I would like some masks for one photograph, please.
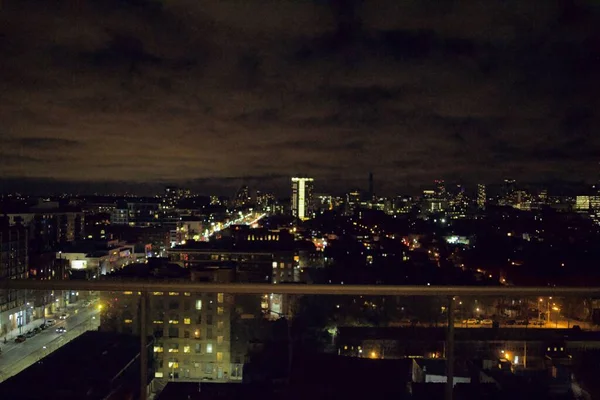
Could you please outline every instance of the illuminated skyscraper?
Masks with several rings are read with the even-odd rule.
[[[250,191],[247,185],[243,185],[238,191],[236,194],[235,201],[234,203],[236,208],[243,208],[247,206],[251,203],[251,200]]]
[[[477,197],[477,204],[478,208],[483,209],[485,208],[486,202],[486,188],[485,184],[478,184]]]
[[[447,194],[444,180],[435,180],[434,183],[436,187],[436,193],[437,197],[441,199],[445,199],[447,196]]]
[[[314,178],[300,177],[292,177],[292,202],[291,207],[293,216],[303,220],[310,219],[313,215],[313,204],[312,199]]]

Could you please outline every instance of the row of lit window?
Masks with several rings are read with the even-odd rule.
[[[179,353],[179,344],[172,344],[168,349],[168,353]],[[213,354],[213,343],[206,343],[206,354]],[[164,346],[158,345],[153,347],[154,353],[164,353]],[[183,345],[183,353],[191,353],[191,345]],[[224,340],[224,336],[217,336],[217,344],[223,344]],[[201,345],[197,343],[196,348],[196,352],[201,352]],[[216,353],[219,354],[219,352]]]
[[[223,303],[224,301],[224,293],[218,293],[217,296],[217,302],[219,303]],[[169,297],[170,296],[178,296],[181,294],[178,292],[168,292]],[[153,292],[153,295],[158,296],[163,296],[165,292]],[[197,304],[196,308],[201,310],[201,300],[197,300],[196,304]],[[131,291],[125,291],[124,294],[127,295],[131,295],[134,293]],[[184,292],[184,296],[191,296],[191,292]],[[142,292],[136,292],[139,296]]]

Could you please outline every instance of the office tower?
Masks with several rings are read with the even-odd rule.
[[[486,204],[486,185],[484,184],[478,184],[477,193],[477,205],[479,209],[484,209]]]
[[[346,194],[345,207],[346,215],[353,215],[360,206],[361,198],[362,197],[360,189],[355,189]]]
[[[305,177],[292,177],[292,215],[302,220],[308,219],[312,217],[312,209],[313,205],[312,203],[313,183],[314,179]]]
[[[438,198],[443,199],[445,198],[447,194],[446,191],[445,184],[444,180],[436,180],[434,181],[436,188],[436,196],[437,194]]]
[[[165,192],[162,201],[162,210],[174,210],[177,206],[180,200],[187,195],[190,195],[189,190],[186,190],[175,187],[170,186],[165,188]]]
[[[247,206],[251,203],[251,200],[250,191],[247,185],[243,185],[238,191],[236,194],[234,203],[236,208],[243,208]]]
[[[590,196],[586,195],[578,195],[580,196],[576,196],[575,211],[579,212],[583,212],[587,213],[590,209]]]
[[[540,204],[547,204],[548,198],[548,193],[547,189],[542,189],[540,192],[538,197],[539,199]]]

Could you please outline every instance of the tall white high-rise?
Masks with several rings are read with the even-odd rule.
[[[313,203],[312,199],[313,191],[313,185],[314,179],[305,177],[292,177],[292,202],[291,207],[293,216],[303,220],[310,219],[313,215]]]

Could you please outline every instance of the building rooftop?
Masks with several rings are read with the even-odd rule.
[[[600,331],[586,331],[570,329],[510,328],[457,328],[455,330],[455,341],[520,341],[524,340],[531,341],[600,341]],[[339,340],[342,344],[365,340],[406,340],[429,341],[444,341],[446,337],[446,327],[437,328],[425,327],[339,327]]]
[[[188,241],[186,244],[177,246],[170,250],[175,252],[196,251],[211,251],[234,252],[262,252],[293,251],[298,249],[311,250],[315,249],[314,243],[302,241],[250,241],[216,240],[210,242]]]
[[[190,270],[183,268],[176,264],[168,263],[150,263],[132,263],[105,276],[103,279],[125,278],[134,279],[173,279],[190,278]]]
[[[139,354],[139,338],[130,335],[102,332],[88,331],[18,374],[0,384],[0,392],[3,398],[14,400],[37,399],[63,399],[67,400],[94,399],[104,399],[112,392],[118,389],[117,377]],[[127,382],[136,386],[135,377],[139,377],[139,368],[135,368],[131,378]]]

